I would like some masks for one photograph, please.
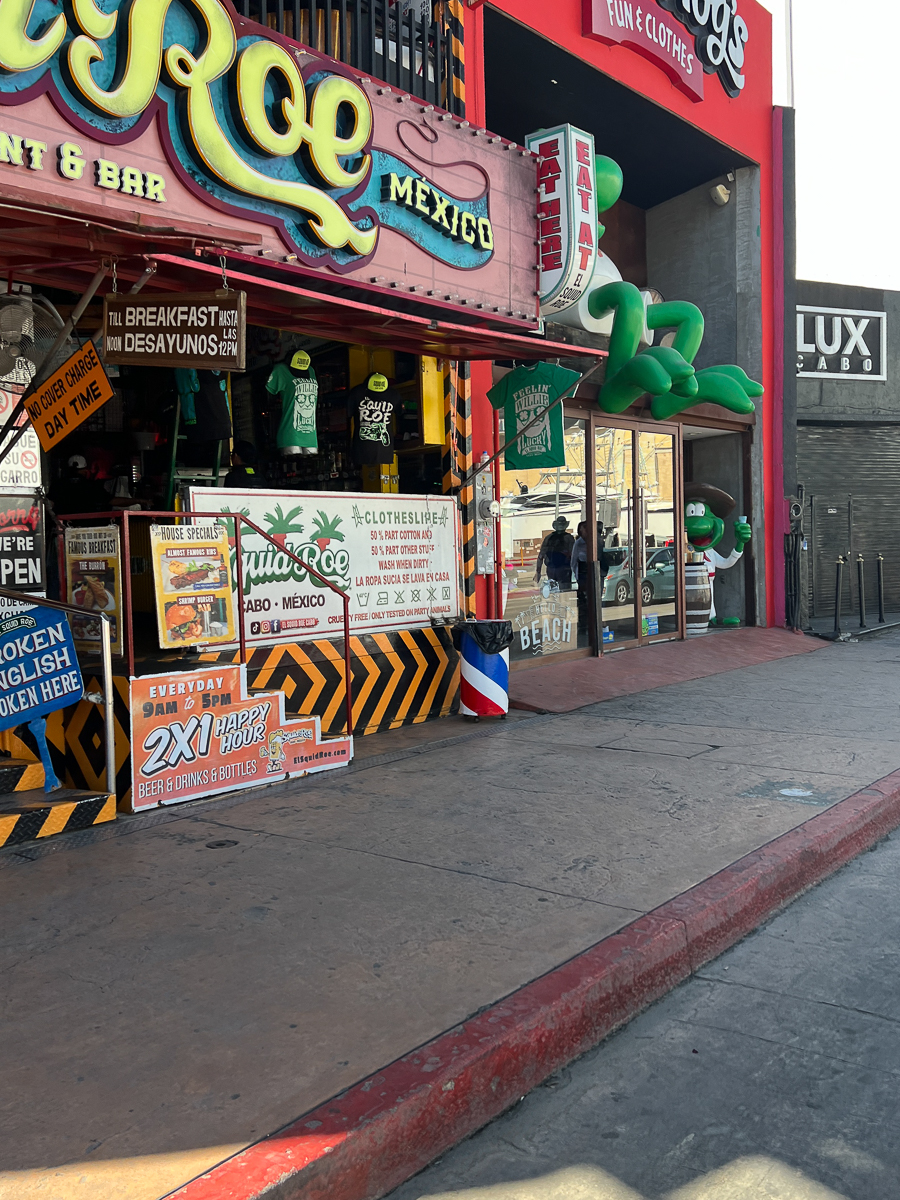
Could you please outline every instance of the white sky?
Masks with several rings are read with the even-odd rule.
[[[900,224],[897,217],[900,161],[897,151],[900,75],[896,50],[900,37],[900,3],[890,0],[793,0],[794,101],[797,127],[797,198],[798,278],[900,290]],[[776,104],[788,102],[784,47],[785,7],[792,0],[760,0],[773,14]]]

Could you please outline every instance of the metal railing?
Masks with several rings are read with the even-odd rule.
[[[254,532],[275,546],[277,550],[318,580],[341,598],[343,608],[345,695],[347,737],[353,734],[352,687],[349,635],[349,596],[326,577],[258,526],[243,513],[225,512],[196,512],[192,510],[176,513],[169,511],[132,511],[126,509],[108,513],[60,515],[57,519],[61,526],[74,521],[122,522],[122,596],[125,654],[129,677],[135,676],[135,662],[131,570],[131,520],[163,520],[171,522],[188,521],[196,519],[213,520],[220,523],[230,519],[234,521],[235,558],[237,566],[235,574],[238,615],[237,624],[240,661],[245,666],[247,661],[246,633],[244,626],[244,575],[240,524],[246,524]],[[62,606],[83,615],[84,609]]]
[[[236,0],[236,7],[242,16],[343,62],[375,78],[458,115],[465,116],[465,99],[461,20],[453,13],[447,0],[432,4],[430,0],[249,0]]]
[[[111,619],[108,613],[100,612],[101,626],[101,659],[103,683],[105,762],[106,792],[116,795],[114,700],[112,660]],[[40,606],[80,616],[84,615],[85,610],[74,605],[7,589],[0,588],[0,596],[23,604]],[[89,693],[84,698],[96,702]]]

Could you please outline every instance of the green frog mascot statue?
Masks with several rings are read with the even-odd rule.
[[[710,592],[710,605],[709,624],[717,624],[714,594],[714,582],[717,570],[730,568],[742,558],[744,546],[751,540],[751,526],[742,518],[734,522],[735,547],[726,557],[714,549],[723,539],[725,532],[725,520],[735,508],[735,501],[729,494],[710,485],[698,483],[686,483],[684,488],[685,508],[685,528],[688,542],[695,553],[702,554],[709,578]],[[738,617],[726,617],[719,622],[725,626],[736,626],[741,623]]]

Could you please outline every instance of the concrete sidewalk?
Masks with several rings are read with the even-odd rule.
[[[525,716],[496,725],[443,722],[433,743],[421,726],[393,742],[360,746],[371,753],[347,772],[124,822],[68,848],[64,838],[31,859],[13,853],[0,857],[4,925],[0,943],[6,983],[0,1197],[153,1200],[650,912],[747,854],[900,767],[900,634],[888,634],[619,699],[561,716]]]

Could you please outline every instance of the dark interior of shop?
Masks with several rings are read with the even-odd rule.
[[[423,381],[422,360],[412,354],[350,346],[257,326],[247,326],[247,371],[222,377],[227,404],[223,424],[210,428],[209,417],[190,412],[191,397],[178,393],[186,386],[174,369],[107,365],[116,396],[50,456],[51,499],[56,492],[57,512],[71,511],[68,484],[71,458],[85,458],[93,490],[82,489],[87,504],[83,511],[102,511],[105,490],[111,509],[139,505],[147,509],[172,509],[177,490],[192,483],[209,485],[213,479],[223,485],[231,468],[229,439],[254,447],[252,486],[276,489],[346,491],[381,490],[380,481],[372,477],[372,468],[357,461],[352,442],[353,420],[348,402],[350,389],[377,371],[384,374],[399,401],[391,423],[398,468],[395,491],[420,494],[441,494],[441,447],[423,425],[423,407],[436,402],[434,378]],[[315,447],[279,446],[283,399],[266,388],[277,364],[289,362],[298,351],[306,351],[317,386]],[[81,318],[77,331],[80,340],[92,334],[102,319],[102,306],[96,304]],[[43,289],[63,317],[74,307],[77,297],[65,292]]]
[[[750,164],[747,159],[516,22],[485,5],[484,20],[486,99],[486,126],[492,131],[521,143],[533,131],[567,122],[594,135],[597,153],[608,155],[621,165],[624,175],[623,201],[644,211],[706,182]]]

